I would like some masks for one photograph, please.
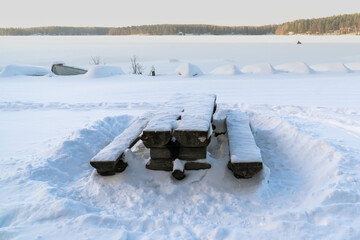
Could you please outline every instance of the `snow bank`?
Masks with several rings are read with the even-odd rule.
[[[316,72],[322,72],[339,73],[350,73],[351,71],[349,68],[342,63],[332,63],[330,64],[324,64],[312,65],[311,68]]]
[[[65,139],[57,146],[50,150],[43,166],[38,167],[31,170],[30,178],[34,180],[39,180],[48,182],[51,185],[61,185],[68,181],[72,181],[94,170],[89,163],[90,159],[111,142],[128,127],[133,120],[133,117],[125,115],[124,116],[114,117],[107,117],[73,133],[72,135]]]
[[[344,65],[352,71],[360,71],[360,63],[347,63]]]
[[[222,75],[234,75],[241,74],[240,70],[234,65],[224,65],[226,66],[222,66],[215,68],[212,72],[211,70],[211,74]]]
[[[175,63],[179,62],[179,60],[174,58],[170,58],[172,59],[169,59],[169,63]]]
[[[8,77],[21,75],[32,76],[43,76],[48,74],[52,74],[50,70],[46,68],[42,67],[35,66],[21,65],[6,65],[8,66],[4,67],[0,73],[0,77]]]
[[[180,75],[184,77],[193,77],[198,76],[203,74],[199,67],[190,63],[186,63],[181,65],[174,71],[179,75]]]
[[[289,63],[275,66],[276,71],[289,73],[304,74],[308,74],[313,73],[313,71],[306,63],[300,62],[296,62],[298,63]]]
[[[268,74],[272,74],[276,73],[276,71],[271,64],[267,63],[264,63],[260,64],[256,64],[248,65],[244,66],[241,70],[241,72],[246,73],[251,73]]]
[[[124,74],[124,73],[120,67],[116,66],[98,65],[96,66],[92,66],[85,75],[86,76],[90,78],[98,78],[111,77],[111,76]]]

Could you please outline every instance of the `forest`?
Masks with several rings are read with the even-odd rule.
[[[298,20],[282,24],[277,27],[275,34],[279,35],[296,34],[356,34],[360,34],[360,14],[346,14],[344,15],[339,15],[325,18],[307,19]]]
[[[199,24],[170,24],[148,25],[121,27],[114,28],[108,27],[73,27],[53,26],[43,27],[21,28],[0,28],[0,35],[4,36],[29,35],[190,35],[259,35],[274,34],[278,35],[305,34],[360,34],[360,13],[354,14],[346,14],[322,18],[304,19],[288,22],[278,25],[250,26],[223,26]]]

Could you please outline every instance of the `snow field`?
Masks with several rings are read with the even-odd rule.
[[[261,150],[264,166],[262,172],[249,180],[237,180],[226,167],[229,149],[225,135],[213,137],[208,149],[209,153],[208,160],[213,166],[210,170],[188,171],[186,180],[180,181],[173,180],[170,173],[146,170],[145,165],[150,153],[140,142],[127,152],[125,157],[130,166],[124,172],[110,177],[100,177],[88,163],[90,159],[135,120],[132,116],[107,117],[75,132],[35,162],[26,164],[19,179],[18,174],[4,178],[4,182],[13,181],[16,175],[18,183],[26,183],[26,187],[34,190],[36,195],[24,196],[27,203],[20,208],[7,206],[0,218],[3,236],[11,236],[17,226],[27,233],[27,237],[58,238],[59,229],[55,226],[61,225],[61,237],[73,231],[69,238],[100,236],[112,239],[123,238],[180,238],[237,239],[239,235],[247,237],[255,236],[261,239],[269,238],[286,238],[290,233],[293,239],[314,238],[341,238],[345,235],[354,240],[359,233],[355,228],[359,222],[356,217],[360,210],[359,176],[356,164],[358,151],[353,144],[356,137],[360,135],[360,113],[350,113],[351,117],[341,111],[317,108],[279,107],[240,105],[239,109],[248,113],[257,145]],[[327,127],[327,132],[343,136],[341,146],[336,145],[333,138],[323,133],[316,121],[325,123],[330,120],[333,127]],[[343,121],[352,121],[351,129],[343,129]],[[341,147],[346,146],[350,149],[345,154]],[[226,104],[219,107],[226,111]],[[38,225],[36,229],[32,228],[33,224]]]

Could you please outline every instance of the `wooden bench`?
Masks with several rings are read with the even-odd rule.
[[[233,173],[236,178],[250,178],[260,171],[263,167],[262,157],[259,149],[256,144],[250,128],[248,116],[244,113],[236,111],[229,111],[227,115],[226,121],[229,144],[230,155],[230,159],[228,163],[228,167]]]
[[[111,175],[115,174],[117,172],[121,172],[125,170],[128,165],[124,157],[125,150],[132,148],[140,138],[141,133],[146,126],[149,120],[147,117],[141,117],[136,120],[126,129],[109,144],[92,158],[90,161],[91,166],[95,168],[99,174],[104,176]]]

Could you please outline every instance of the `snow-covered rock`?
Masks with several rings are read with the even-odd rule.
[[[303,74],[310,74],[314,72],[306,63],[301,62],[297,62],[295,63],[291,63],[283,64],[275,66],[275,69],[280,72],[292,73]]]
[[[261,64],[257,64],[247,65],[245,66],[240,70],[244,73],[251,73],[268,74],[272,74],[276,73],[276,71],[271,64],[267,63],[263,63]]]
[[[346,63],[345,66],[352,71],[360,71],[360,62],[356,62],[358,63]]]
[[[37,66],[19,65],[6,65],[8,66],[4,67],[0,73],[0,76],[3,77],[8,77],[21,75],[30,76],[43,76],[49,74],[51,74],[51,71],[49,69],[42,67]]]
[[[216,68],[212,71],[211,72],[212,74],[221,75],[236,75],[241,73],[239,69],[234,65],[224,65],[226,66],[221,66]]]
[[[329,64],[322,64],[312,65],[311,67],[314,71],[319,72],[323,72],[340,73],[348,73],[352,71],[346,66],[342,63],[331,63]]]
[[[193,64],[189,63],[186,63],[181,65],[174,71],[179,75],[180,75],[184,77],[193,77],[198,76],[203,74],[199,67]]]
[[[116,66],[98,65],[91,67],[87,73],[84,75],[90,78],[98,78],[109,77],[111,76],[124,74],[124,73],[120,67]]]

